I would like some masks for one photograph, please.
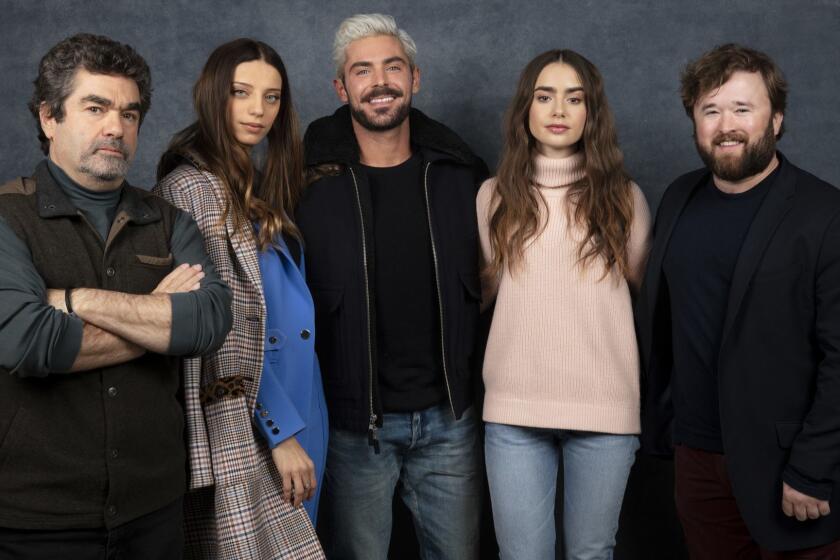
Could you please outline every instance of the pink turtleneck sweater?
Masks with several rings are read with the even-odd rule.
[[[639,359],[633,320],[630,286],[636,291],[641,281],[649,247],[650,215],[644,196],[638,186],[632,183],[634,213],[628,250],[629,273],[626,278],[613,271],[603,279],[603,261],[594,261],[584,269],[578,262],[578,247],[586,232],[579,226],[569,222],[567,187],[584,177],[583,156],[579,153],[561,160],[536,155],[534,182],[546,201],[548,221],[540,235],[525,247],[523,264],[512,276],[506,268],[498,280],[483,285],[485,304],[496,296],[496,304],[485,356],[483,374],[486,391],[483,416],[485,421],[515,425],[623,434],[640,433]],[[488,227],[491,199],[496,183],[493,177],[483,184],[477,196],[477,213],[482,256],[485,263],[492,259]]]

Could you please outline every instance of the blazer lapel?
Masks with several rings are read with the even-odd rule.
[[[780,163],[782,167],[757,212],[743,242],[733,274],[729,295],[721,342],[721,349],[731,329],[751,280],[775,231],[792,205],[792,198],[796,189],[796,176],[794,168],[780,156]]]
[[[236,229],[234,222],[234,212],[232,208],[225,218],[225,226],[230,245],[233,250],[233,261],[239,263],[247,278],[254,288],[255,292],[259,294],[261,308],[265,310],[265,305],[258,257],[254,240],[244,231]],[[221,191],[213,190],[219,202],[219,208],[224,208],[225,201]],[[243,218],[241,222],[246,228],[249,222]]]
[[[645,284],[647,301],[651,303],[647,308],[649,324],[652,324],[655,304],[659,292],[662,267],[673,230],[687,203],[696,189],[707,180],[709,175],[707,171],[703,170],[697,172],[686,178],[686,182],[675,193],[672,200],[668,201],[668,207],[663,207],[658,214],[653,246],[651,251]]]

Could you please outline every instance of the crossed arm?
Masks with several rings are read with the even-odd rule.
[[[0,219],[0,260],[6,265],[0,269],[0,366],[21,377],[38,376],[87,370],[125,362],[138,357],[147,351],[177,355],[196,355],[219,348],[231,327],[230,290],[219,278],[203,247],[203,240],[193,219],[182,213],[176,220],[170,247],[177,266],[150,294],[140,295],[93,289],[76,289],[71,292],[71,303],[77,317],[65,313],[65,290],[48,289],[35,267],[28,246]]]
[[[197,290],[204,275],[200,265],[182,264],[165,277],[150,295],[136,295],[96,289],[76,289],[71,292],[71,304],[76,315],[84,321],[81,346],[69,372],[82,371],[123,363],[138,358],[148,350],[161,353],[168,349],[171,337],[172,307],[168,294],[181,293]],[[66,313],[65,290],[49,289],[47,293],[47,303]]]

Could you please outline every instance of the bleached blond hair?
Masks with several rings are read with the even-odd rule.
[[[343,71],[346,60],[346,50],[350,43],[360,39],[377,36],[393,36],[399,40],[408,59],[409,65],[413,70],[417,50],[415,42],[405,30],[398,28],[394,18],[389,15],[375,13],[373,14],[357,14],[346,19],[340,24],[335,36],[333,48],[333,58],[336,69],[336,75],[339,79],[343,79]]]

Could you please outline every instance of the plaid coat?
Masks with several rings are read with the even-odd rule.
[[[186,558],[246,560],[251,559],[323,559],[324,555],[304,508],[296,509],[281,501],[281,482],[266,444],[255,436],[252,420],[263,364],[266,311],[256,245],[247,233],[235,230],[232,212],[221,223],[224,207],[224,189],[218,178],[201,167],[184,162],[163,178],[153,191],[192,215],[204,236],[206,248],[219,274],[232,290],[233,327],[222,347],[214,353],[184,360],[184,386],[190,468],[189,491],[185,499]]]

